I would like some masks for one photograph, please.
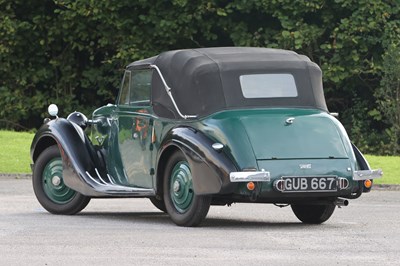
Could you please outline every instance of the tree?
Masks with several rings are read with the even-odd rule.
[[[385,132],[389,137],[390,141],[387,154],[400,154],[400,46],[393,44],[391,44],[384,56],[383,67],[383,77],[381,81],[381,87],[376,90],[375,95],[377,99],[379,111],[382,113],[382,119],[390,125]]]
[[[381,146],[392,144],[395,120],[391,119],[384,104],[384,75],[388,80],[392,70],[383,62],[389,58],[382,55],[389,53],[390,44],[399,39],[398,28],[400,21],[400,3],[396,0],[233,0],[201,0],[197,1],[179,0],[164,1],[150,0],[106,0],[102,1],[86,0],[0,0],[0,111],[0,118],[30,128],[39,126],[49,103],[57,103],[60,107],[61,116],[77,109],[88,114],[96,107],[114,101],[125,65],[135,60],[155,55],[165,50],[217,46],[254,46],[291,49],[308,56],[322,68],[324,75],[324,86],[329,110],[340,112],[342,122],[355,142],[364,152],[382,153]]]

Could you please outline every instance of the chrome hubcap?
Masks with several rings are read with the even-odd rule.
[[[59,186],[61,182],[61,178],[58,176],[54,176],[52,179],[52,184],[55,186]]]
[[[178,213],[185,213],[190,207],[194,198],[193,185],[192,181],[192,177],[189,165],[186,161],[178,161],[175,165],[172,171],[170,179],[170,196],[173,204],[176,209]]]
[[[176,180],[173,185],[173,188],[174,192],[178,192],[180,189],[180,183]]]
[[[61,157],[56,157],[47,163],[43,170],[42,177],[42,186],[45,193],[48,198],[53,202],[57,204],[65,204],[71,201],[75,196],[76,192],[65,185],[62,178],[63,178],[62,172],[63,172],[62,160]]]

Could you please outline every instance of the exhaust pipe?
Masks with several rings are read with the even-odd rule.
[[[349,202],[349,201],[345,199],[338,198],[332,203],[336,206],[340,207],[344,206],[348,206]]]

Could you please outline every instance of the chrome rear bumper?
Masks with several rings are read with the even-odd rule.
[[[241,172],[231,172],[230,175],[230,181],[233,182],[248,182],[252,181],[254,182],[259,181],[263,182],[262,181],[266,182],[270,181],[270,172],[264,171],[243,171]]]
[[[380,169],[375,169],[373,170],[362,170],[354,171],[353,176],[353,180],[357,180],[357,181],[361,180],[374,179],[381,178],[383,174],[383,171]]]

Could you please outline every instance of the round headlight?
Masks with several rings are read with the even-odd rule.
[[[50,104],[48,107],[48,112],[50,116],[54,116],[56,117],[58,113],[58,109],[57,105],[53,104]]]

